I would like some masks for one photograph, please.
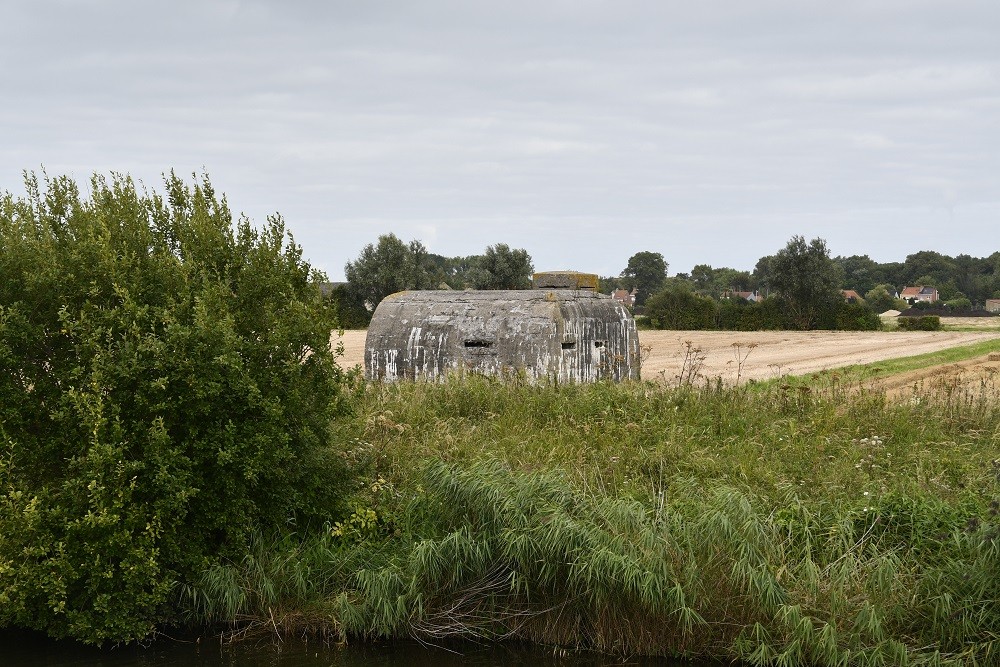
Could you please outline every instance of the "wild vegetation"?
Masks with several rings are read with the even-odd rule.
[[[1000,474],[998,388],[985,381],[974,393],[953,387],[892,402],[850,374],[727,387],[683,370],[675,384],[530,385],[521,378],[460,377],[438,384],[369,384],[339,369],[327,341],[336,312],[319,294],[323,277],[310,269],[278,217],[259,228],[233,217],[206,177],[189,184],[170,175],[163,195],[148,192],[125,177],[94,178],[85,197],[70,179],[27,176],[26,197],[0,196],[0,626],[25,627],[93,643],[140,640],[167,623],[221,624],[234,634],[281,630],[343,637],[511,637],[614,653],[713,657],[759,665],[881,665],[994,664],[1000,647]]]
[[[883,395],[824,377],[806,385],[667,387],[650,383],[542,386],[472,377],[439,384],[357,385],[356,411],[337,425],[337,439],[351,443],[350,458],[367,461],[367,480],[357,488],[351,516],[295,538],[262,536],[251,555],[210,568],[181,598],[199,621],[230,621],[237,632],[249,632],[255,624],[327,632],[333,635],[520,638],[618,653],[739,658],[756,665],[992,664],[1000,622],[996,573],[1000,560],[1000,466],[995,459],[1000,427],[995,394],[942,393],[889,404]]]
[[[145,191],[126,177],[93,178],[85,196],[71,179],[26,176],[26,196],[0,195],[0,626],[18,626],[95,643],[139,640],[176,615],[168,600],[174,585],[189,580],[220,557],[237,558],[246,553],[252,532],[323,520],[341,505],[346,467],[331,451],[331,423],[343,410],[341,373],[327,344],[333,317],[315,286],[318,280],[277,217],[258,228],[245,219],[234,223],[225,199],[216,195],[207,177],[188,184],[172,174],[165,179],[165,195]]]
[[[896,323],[899,330],[911,330],[934,331],[941,329],[941,319],[939,316],[925,315],[923,316],[915,316],[899,317]]]

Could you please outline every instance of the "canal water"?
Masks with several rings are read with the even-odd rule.
[[[288,639],[279,641],[271,637],[244,640],[233,643],[220,643],[218,638],[184,639],[160,639],[148,645],[103,649],[84,646],[71,642],[57,642],[40,635],[17,632],[0,631],[0,667],[344,667],[602,667],[606,665],[634,665],[638,667],[718,667],[708,663],[642,658],[625,659],[587,653],[563,652],[549,648],[512,644],[479,644],[468,642],[431,646],[412,641],[385,643],[358,643],[340,647]]]

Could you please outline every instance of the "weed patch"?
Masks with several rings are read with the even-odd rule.
[[[1000,486],[1000,423],[993,396],[972,404],[929,395],[923,403],[891,403],[877,394],[786,387],[667,387],[651,383],[538,386],[473,377],[439,384],[370,385],[360,391],[353,418],[337,424],[338,437],[355,441],[368,457],[370,481],[359,487],[351,516],[319,532],[260,543],[256,555],[244,562],[218,566],[184,590],[194,618],[235,622],[234,628],[264,627],[263,619],[287,618],[287,628],[325,628],[332,636],[516,638],[612,653],[709,657],[758,665],[988,664],[995,655],[1000,618],[998,585]]]

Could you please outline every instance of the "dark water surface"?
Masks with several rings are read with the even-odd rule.
[[[145,647],[134,646],[103,650],[68,642],[55,642],[40,635],[17,632],[0,631],[0,667],[179,667],[183,666],[210,667],[469,667],[529,666],[554,667],[595,667],[609,665],[634,665],[638,667],[715,667],[711,664],[661,659],[624,659],[592,654],[566,653],[552,649],[515,644],[497,644],[451,643],[440,646],[426,646],[414,641],[383,643],[358,643],[341,647],[286,639],[280,642],[270,637],[246,640],[235,643],[220,643],[217,638],[175,640],[161,639]]]

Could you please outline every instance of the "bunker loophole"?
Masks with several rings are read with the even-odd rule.
[[[530,382],[593,382],[605,379],[616,381],[639,378],[638,337],[634,321],[623,305],[596,291],[597,275],[568,272],[555,272],[535,275],[536,290],[413,290],[389,295],[378,304],[365,338],[365,374],[367,379],[388,381],[444,378],[455,372],[505,376],[512,372],[523,373]]]

